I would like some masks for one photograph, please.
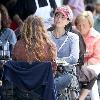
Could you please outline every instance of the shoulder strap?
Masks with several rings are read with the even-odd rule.
[[[66,42],[68,38],[68,34],[66,38],[59,48],[58,51],[59,52]]]

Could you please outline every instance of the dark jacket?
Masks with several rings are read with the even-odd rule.
[[[0,3],[5,5],[7,8],[10,16],[12,19],[14,15],[17,14],[18,14],[21,19],[24,20],[30,15],[35,13],[37,9],[37,7],[35,1],[36,0],[16,0],[18,1],[14,4],[15,3],[12,3],[8,6],[6,6],[6,3],[9,1],[7,0],[0,0]],[[48,5],[47,0],[38,0],[39,7],[43,7]],[[55,0],[49,0],[51,7],[52,8],[55,10],[57,6]]]
[[[31,64],[30,64],[27,62],[12,61],[8,61],[4,66],[4,79],[7,80],[12,83],[16,86],[22,89],[29,90],[33,90],[37,88],[41,85],[45,86],[44,87],[44,90],[42,94],[43,94],[43,98],[41,99],[46,100],[56,100],[55,94],[54,92],[54,88],[53,77],[51,63],[49,62],[34,62]]]

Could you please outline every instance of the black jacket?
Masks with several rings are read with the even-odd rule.
[[[18,14],[21,19],[24,20],[30,15],[35,13],[37,9],[37,7],[35,1],[36,0],[16,0],[18,1],[14,4],[15,3],[12,3],[8,6],[6,6],[6,3],[9,1],[5,0],[0,0],[0,3],[5,5],[7,8],[10,16],[12,19],[14,15],[17,14]],[[38,0],[39,7],[43,7],[48,5],[47,0]],[[51,7],[52,8],[55,10],[57,6],[55,0],[49,0]]]
[[[4,68],[3,79],[7,80],[12,83],[14,83],[12,84],[20,89],[28,91],[32,91],[30,90],[36,91],[36,88],[37,90],[40,86],[44,86],[42,93],[42,100],[56,100],[55,89],[53,75],[52,70],[52,66],[50,62],[34,62],[31,64],[27,63],[29,62],[17,61],[8,61],[8,62],[4,64]]]

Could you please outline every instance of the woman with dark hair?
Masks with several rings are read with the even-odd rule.
[[[0,31],[0,39],[2,46],[7,46],[7,43],[9,43],[9,47],[8,47],[10,51],[10,54],[12,52],[12,48],[13,48],[16,42],[17,41],[16,36],[13,30],[11,29],[10,28],[10,24],[11,22],[9,17],[8,12],[5,6],[0,4],[1,20],[1,21],[0,25],[1,23]]]
[[[57,54],[58,58],[61,58],[67,60],[65,61],[71,64],[76,64],[78,62],[79,56],[79,39],[78,35],[71,32],[69,32],[69,28],[68,27],[70,26],[68,26],[72,20],[73,18],[73,14],[69,6],[66,6],[62,7],[58,7],[55,12],[54,19],[54,28],[53,32],[52,30],[50,34],[52,38],[56,44],[58,48],[58,56]],[[61,46],[63,42],[65,43],[63,44],[65,45]]]
[[[58,61],[61,59],[61,61],[67,61],[65,62],[69,63],[69,65],[77,64],[79,57],[79,36],[76,34],[70,31],[71,29],[69,28],[71,24],[73,18],[73,14],[72,11],[69,6],[64,6],[62,7],[58,7],[55,11],[54,18],[54,22],[52,31],[50,31],[50,35],[52,39],[56,44],[58,49],[57,53]],[[60,91],[64,89],[69,86],[69,84],[73,83],[72,84],[74,85],[70,85],[74,88],[75,87],[76,89],[77,85],[77,78],[74,77],[75,80],[72,83],[73,77],[73,75],[69,73],[66,73],[67,72],[68,72],[67,66],[66,68],[65,66],[65,71],[64,75],[63,73],[62,75],[55,78],[55,83],[58,91]],[[72,96],[74,100],[76,97],[75,98]],[[59,70],[59,65],[58,68]],[[74,67],[73,68],[74,70]]]

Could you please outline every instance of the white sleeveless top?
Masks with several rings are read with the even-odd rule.
[[[39,7],[39,5],[37,0],[35,0],[37,8],[37,9],[35,13],[35,15],[42,17],[45,21],[46,20],[50,18],[51,7],[49,1],[50,0],[47,0],[48,5],[43,7]]]
[[[57,7],[61,7],[62,5],[62,0],[55,0],[57,5]]]

